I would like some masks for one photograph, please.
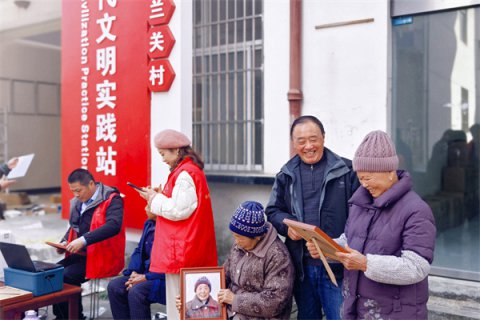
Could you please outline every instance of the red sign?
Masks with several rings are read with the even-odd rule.
[[[158,60],[154,60],[150,61],[148,67],[149,71],[149,77],[148,86],[152,92],[165,92],[169,90],[175,77],[175,73],[169,61],[165,59]]]
[[[148,49],[148,54],[151,59],[165,58],[169,56],[172,49],[175,43],[175,39],[172,34],[168,25],[163,25],[161,26],[155,26],[151,28],[148,33],[149,42]]]
[[[139,50],[134,48],[144,48],[148,38],[146,27],[149,20],[151,1],[89,0],[62,0],[62,116],[61,120],[62,148],[62,192],[63,218],[69,218],[69,199],[73,197],[69,189],[67,178],[70,172],[81,167],[89,170],[99,182],[115,187],[124,195],[124,219],[126,227],[142,228],[145,217],[144,211],[145,201],[131,188],[126,185],[127,180],[139,186],[148,185],[151,177],[150,160],[150,95],[144,78],[148,71],[146,50]]]
[[[150,8],[149,13],[149,22],[151,26],[159,25],[168,24],[172,16],[175,9],[175,5],[173,0],[151,0]]]

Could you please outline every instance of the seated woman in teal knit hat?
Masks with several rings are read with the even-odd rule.
[[[226,289],[221,289],[218,294],[218,302],[226,304],[227,308],[228,319],[249,319],[254,318],[289,319],[291,314],[294,274],[294,268],[288,250],[278,236],[276,231],[269,222],[265,221],[263,206],[259,202],[247,201],[239,206],[235,212],[229,225],[234,237],[234,244],[224,265],[226,281]],[[181,301],[179,295],[176,301],[178,310],[182,309]]]

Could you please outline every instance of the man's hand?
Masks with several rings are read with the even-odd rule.
[[[316,259],[320,259],[320,255],[315,245],[312,241],[307,241],[306,244],[306,246],[311,256]]]
[[[220,289],[220,291],[218,293],[218,301],[221,303],[228,304],[232,305],[234,300],[235,295],[231,290],[227,289]]]
[[[302,238],[295,230],[290,227],[288,229],[288,236],[291,240],[298,241],[296,240],[301,240]]]
[[[61,248],[56,248],[56,252],[59,254],[64,254],[66,250]],[[68,242],[64,241],[60,243],[60,244],[65,246],[67,243]]]
[[[16,157],[11,159],[7,162],[7,165],[10,170],[14,168],[18,164],[19,160],[19,159],[20,158]]]
[[[76,253],[83,249],[84,245],[83,239],[78,238],[74,240],[66,245],[67,252],[68,251],[72,253]]]
[[[364,272],[367,270],[367,260],[366,256],[355,250],[350,248],[347,243],[345,247],[345,249],[349,252],[347,253],[336,252],[335,254],[340,262],[342,263],[347,270],[360,270]]]

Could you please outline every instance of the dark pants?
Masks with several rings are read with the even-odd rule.
[[[64,283],[65,283],[77,286],[81,286],[82,283],[86,281],[85,277],[86,269],[86,258],[83,256],[73,254],[68,257],[58,262],[60,264],[64,266],[64,273],[63,271]],[[57,319],[68,319],[68,302],[63,302],[53,305],[53,312]],[[83,319],[83,307],[82,305],[81,294],[78,299],[79,310],[78,319]]]
[[[147,299],[150,293],[152,282],[148,281],[136,284],[127,291],[124,283],[129,279],[128,275],[112,279],[108,285],[108,295],[112,314],[114,319],[151,319],[150,301]]]
[[[340,319],[340,309],[343,302],[342,293],[342,284],[341,280],[337,279],[339,287],[337,287],[331,282],[325,269],[323,266],[304,265],[304,282],[296,278],[294,285],[294,294],[298,309],[297,319],[322,319],[322,308],[327,320]]]

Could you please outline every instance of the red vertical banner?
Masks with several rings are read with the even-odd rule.
[[[69,218],[69,200],[72,196],[67,181],[68,174],[76,168],[84,168],[89,170],[97,180],[107,185],[117,187],[124,196],[126,227],[141,228],[146,217],[144,212],[145,202],[135,191],[126,185],[127,180],[141,186],[149,184],[151,171],[150,166],[150,94],[145,77],[148,72],[148,53],[145,45],[149,40],[148,30],[151,1],[143,0],[82,0],[78,1],[62,0],[62,116],[61,123],[62,145],[62,217]]]

